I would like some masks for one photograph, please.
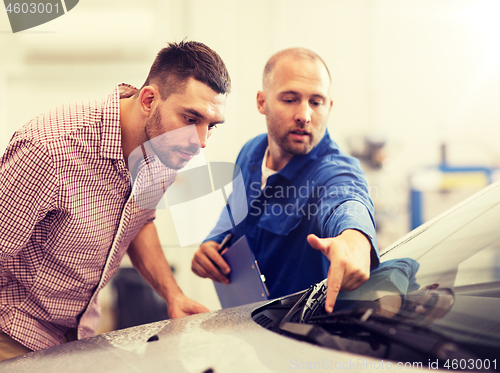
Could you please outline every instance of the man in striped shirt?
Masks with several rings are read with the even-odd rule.
[[[224,63],[216,52],[199,42],[171,43],[159,53],[141,90],[121,83],[107,98],[98,101],[65,105],[36,117],[14,134],[0,162],[0,325],[0,361],[31,351],[94,335],[99,315],[96,295],[109,281],[118,268],[123,256],[128,253],[133,265],[160,296],[166,301],[170,317],[175,318],[206,311],[205,307],[186,297],[176,283],[162,250],[154,223],[155,207],[179,170],[203,147],[217,124],[223,122],[226,98],[230,90],[230,78]]]

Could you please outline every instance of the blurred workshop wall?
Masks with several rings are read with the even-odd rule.
[[[372,185],[376,186],[378,194],[374,199],[377,206],[381,247],[385,247],[411,226],[403,216],[410,217],[408,177],[424,166],[437,166],[442,162],[441,145],[446,145],[446,163],[454,167],[473,166],[492,168],[500,165],[500,149],[496,144],[500,131],[500,112],[497,108],[500,97],[500,50],[498,46],[500,26],[497,20],[500,13],[500,2],[492,0],[466,1],[407,1],[379,0],[369,3],[370,20],[369,45],[370,91],[369,95],[370,117],[367,133],[386,140],[385,157],[381,170],[368,170]],[[426,217],[431,218],[478,189],[472,188],[451,193],[438,187],[433,192],[440,195],[432,201],[433,212]]]
[[[500,133],[500,112],[497,108],[500,90],[499,37],[500,2],[493,0],[296,0],[106,0],[81,0],[75,9],[62,17],[33,29],[15,34],[11,34],[6,13],[0,13],[0,149],[4,149],[14,130],[34,116],[50,108],[69,101],[104,97],[117,83],[125,82],[138,86],[142,85],[156,52],[169,41],[198,40],[215,49],[226,62],[233,81],[233,88],[228,100],[225,124],[216,130],[204,153],[207,161],[234,161],[241,146],[252,137],[265,131],[265,118],[256,111],[255,96],[261,85],[262,69],[267,59],[279,49],[296,46],[309,48],[320,54],[329,66],[333,81],[332,92],[334,103],[328,126],[333,137],[347,151],[359,155],[367,172],[372,196],[377,208],[380,227],[379,242],[383,248],[408,231],[408,174],[420,167],[440,162],[440,143],[447,143],[449,162],[457,164],[480,164],[492,167],[500,164],[500,151],[496,143]],[[219,306],[210,282],[196,278],[190,271],[190,260],[197,245],[180,248],[169,209],[158,210],[157,223],[164,248],[185,293],[212,308]],[[384,145],[377,153],[365,151],[366,142]]]

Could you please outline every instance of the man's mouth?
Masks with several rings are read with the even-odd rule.
[[[303,141],[307,138],[310,137],[310,133],[304,130],[298,129],[297,129],[290,132],[292,139],[299,141]]]
[[[181,150],[179,148],[178,152],[181,157],[182,158],[186,160],[190,160],[196,155],[199,153],[199,150],[194,152],[191,151]]]

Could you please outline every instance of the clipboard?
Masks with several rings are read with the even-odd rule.
[[[227,285],[214,281],[214,285],[220,301],[222,308],[228,308],[270,299],[269,294],[266,286],[264,277],[261,273],[252,251],[245,236],[243,236],[230,246],[222,256],[232,270],[228,276],[230,283]]]

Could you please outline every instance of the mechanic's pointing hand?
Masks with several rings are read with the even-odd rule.
[[[325,306],[326,312],[332,312],[339,292],[344,290],[351,291],[356,289],[369,279],[370,271],[370,258],[371,244],[364,234],[356,230],[349,229],[342,232],[339,236],[331,238],[319,238],[313,234],[308,235],[307,239],[309,244],[315,249],[320,250],[330,261],[330,267],[328,273],[327,286],[328,286]]]

